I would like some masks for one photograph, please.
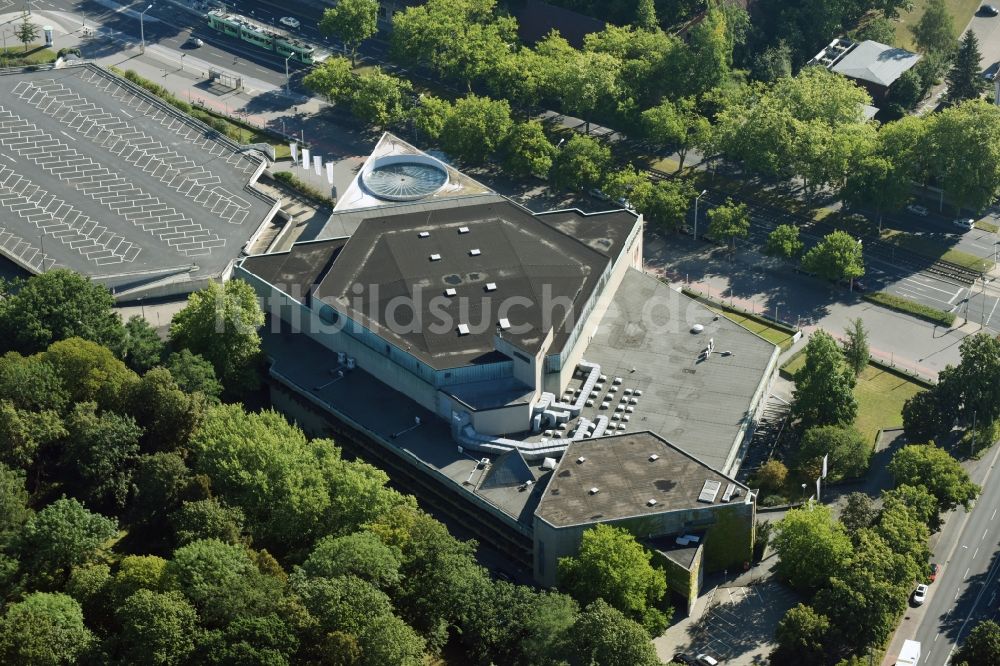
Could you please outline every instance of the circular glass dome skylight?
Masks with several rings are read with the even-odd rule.
[[[432,158],[418,155],[398,155],[378,159],[361,175],[362,183],[369,192],[379,198],[391,201],[409,201],[421,199],[434,194],[448,183],[447,170]]]

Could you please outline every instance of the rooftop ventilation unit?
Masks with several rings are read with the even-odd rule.
[[[438,261],[441,259],[441,255],[436,253],[430,255],[430,257],[429,257],[431,261]]]
[[[469,227],[465,226],[461,226],[460,228],[459,226],[458,233],[461,234],[465,234],[470,232],[470,231]]]
[[[721,501],[725,503],[730,502],[733,496],[737,486],[733,483],[729,483],[724,493]]]
[[[581,464],[585,462],[586,460],[586,458],[582,456],[576,459],[577,464]]]
[[[348,356],[346,365],[348,369],[354,369],[356,366],[356,361],[354,357],[349,357]]]
[[[657,504],[657,500],[653,498],[652,498],[647,501],[647,506],[651,507],[656,505]]]
[[[588,490],[590,495],[595,495],[599,493],[599,488],[597,487],[592,487]]]
[[[453,288],[447,288],[445,291],[445,295],[451,297],[457,295],[457,290]]]
[[[698,501],[710,504],[714,502],[718,493],[721,488],[721,482],[716,480],[705,480],[701,493],[699,494]]]
[[[481,250],[477,248],[473,249],[472,248],[469,252],[470,256],[477,256],[481,255]]]
[[[498,324],[502,331],[509,329],[511,325],[509,319],[505,318],[500,318]]]
[[[654,462],[659,459],[659,455],[654,453],[649,456],[649,460],[650,462]]]
[[[430,233],[427,231],[422,231],[418,233],[418,237],[421,238],[426,238],[430,236]]]
[[[557,464],[556,458],[545,457],[541,465],[542,469],[550,470],[554,470]]]
[[[468,335],[470,331],[468,324],[459,324],[457,328],[458,332],[460,336]]]
[[[485,287],[486,291],[490,292],[494,291],[498,288],[497,287],[496,283],[490,282],[485,285]]]

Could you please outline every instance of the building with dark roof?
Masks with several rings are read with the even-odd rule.
[[[390,470],[394,478],[445,515],[461,514],[460,522],[550,583],[557,557],[575,548],[582,530],[598,521],[622,524],[644,539],[680,538],[697,527],[706,547],[686,556],[678,589],[687,594],[705,566],[737,566],[747,559],[746,539],[752,541],[753,496],[732,480],[757,417],[769,392],[779,352],[775,346],[642,271],[642,217],[624,209],[589,214],[575,209],[536,214],[470,181],[452,189],[448,166],[413,158],[412,147],[386,136],[379,146],[396,145],[397,155],[379,149],[344,196],[360,206],[338,205],[327,227],[351,235],[296,243],[287,252],[246,257],[235,269],[260,294],[272,325],[265,335],[274,404],[313,432],[330,434]],[[703,521],[690,494],[707,480],[718,481],[722,489]],[[735,540],[720,551],[710,524],[717,512],[739,517],[719,522]],[[639,448],[664,460],[652,468],[636,464]],[[592,450],[596,464],[574,466],[575,452]]]

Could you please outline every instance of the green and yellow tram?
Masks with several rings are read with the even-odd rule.
[[[243,40],[263,49],[275,52],[285,59],[290,56],[295,60],[307,64],[314,64],[314,47],[256,24],[241,16],[229,13],[221,9],[214,9],[209,12],[207,16],[209,27],[229,36]]]

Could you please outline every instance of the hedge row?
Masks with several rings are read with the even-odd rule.
[[[280,182],[310,198],[314,199],[331,206],[335,205],[335,200],[329,196],[324,194],[319,190],[299,179],[291,172],[286,171],[273,172],[274,179]]]
[[[882,291],[871,293],[866,294],[862,297],[868,301],[887,308],[908,314],[941,326],[951,327],[957,316],[951,312],[947,312],[921,304],[912,300]]]

